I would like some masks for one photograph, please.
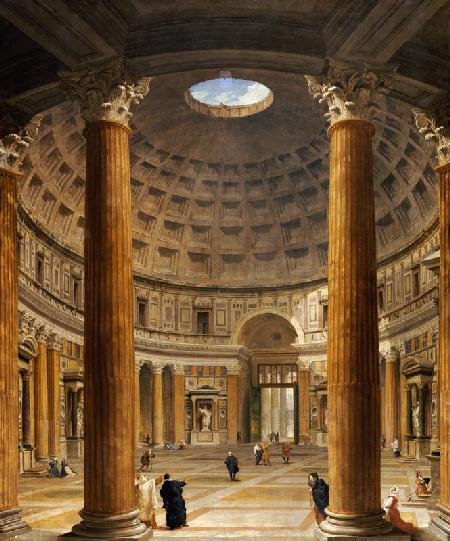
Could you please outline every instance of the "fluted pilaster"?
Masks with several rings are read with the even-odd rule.
[[[185,439],[185,381],[184,366],[180,364],[181,365],[174,365],[173,370],[173,409],[174,431],[174,442],[178,443],[180,440]]]
[[[163,443],[163,396],[162,373],[162,365],[154,364],[152,366],[152,384],[152,442],[155,444],[159,444]]]
[[[310,394],[309,390],[310,382],[310,372],[306,364],[302,362],[298,362],[298,387],[299,419],[299,441],[306,444],[310,442]]]
[[[386,370],[385,393],[385,400],[384,404],[385,412],[385,435],[388,446],[392,443],[394,439],[399,437],[398,414],[398,391],[396,371],[396,352],[391,352],[386,359]]]
[[[61,426],[60,421],[61,417],[60,396],[60,345],[53,336],[50,342],[49,341],[47,356],[48,368],[47,366],[48,378],[48,398],[49,418],[48,427],[49,425],[48,438],[49,442],[48,445],[49,455],[59,457],[60,455],[60,448]]]
[[[228,373],[227,378],[227,443],[237,443],[238,421],[238,409],[239,405],[238,400],[239,400],[238,393],[238,381],[239,367],[230,367],[226,369]],[[279,394],[278,396],[278,405],[279,403]]]
[[[36,445],[35,455],[37,460],[47,461],[49,454],[49,413],[48,390],[48,380],[47,341],[47,334],[41,329],[37,335],[38,343],[38,355],[35,360],[34,369],[34,401],[35,423],[35,447]]]

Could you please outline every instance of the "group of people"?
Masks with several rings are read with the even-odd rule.
[[[155,479],[149,479],[141,473],[137,473],[135,481],[136,491],[140,520],[149,527],[153,528],[157,528],[156,517],[156,513],[158,505],[156,493],[156,487],[164,480],[163,484],[160,490],[160,495],[163,501],[163,507],[166,512],[166,524],[169,529],[175,529],[188,526],[186,522],[186,510],[185,501],[183,495],[183,488],[186,484],[185,481],[172,480],[169,472]]]
[[[262,463],[266,466],[270,466],[270,454],[269,449],[270,443],[266,442],[257,442],[253,448],[255,457],[255,464],[258,465]],[[281,453],[284,464],[288,464],[292,448],[292,444],[289,442],[284,442],[281,446]]]
[[[48,473],[48,477],[69,478],[74,478],[77,474],[69,465],[67,457],[64,457],[61,462],[61,469],[59,469],[57,457],[53,457],[49,463]]]
[[[278,444],[280,441],[280,436],[279,431],[275,432],[272,431],[271,433],[266,436],[269,438],[270,443],[274,443]]]

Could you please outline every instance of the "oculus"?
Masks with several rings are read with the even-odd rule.
[[[258,82],[229,77],[220,77],[218,78],[205,81],[192,85],[185,93],[185,99],[188,105],[196,112],[209,116],[220,118],[238,118],[255,114],[265,110],[273,103],[273,93],[268,87]]]

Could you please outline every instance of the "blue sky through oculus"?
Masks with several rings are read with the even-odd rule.
[[[212,106],[216,106],[221,104],[229,106],[239,106],[252,105],[265,99],[270,94],[270,89],[264,85],[257,82],[233,78],[219,78],[206,81],[194,85],[189,89],[193,98],[202,103]]]

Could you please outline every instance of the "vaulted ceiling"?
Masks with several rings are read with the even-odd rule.
[[[17,3],[10,0],[0,4],[2,39],[0,46],[0,95],[5,102],[45,114],[40,133],[25,160],[20,189],[23,207],[53,236],[72,249],[82,254],[84,219],[85,152],[82,121],[75,106],[65,100],[58,83],[57,71],[63,67],[74,69],[118,55],[124,55],[131,72],[152,75],[150,93],[134,111],[131,145],[133,216],[133,245],[136,269],[142,274],[180,282],[211,285],[287,284],[326,276],[327,254],[328,146],[324,110],[309,96],[303,74],[320,74],[328,55],[356,63],[367,60],[395,71],[391,95],[375,118],[374,165],[378,258],[383,258],[411,242],[436,214],[437,191],[431,148],[411,125],[411,106],[429,106],[444,98],[450,79],[450,65],[445,29],[450,7],[443,1],[400,1],[387,8],[385,2],[276,1],[252,0],[237,8],[225,1],[188,0],[181,2],[131,0]],[[229,69],[234,76],[255,80],[272,88],[274,105],[257,115],[236,119],[215,119],[194,112],[184,101],[184,91],[196,82],[219,76],[219,69]]]

